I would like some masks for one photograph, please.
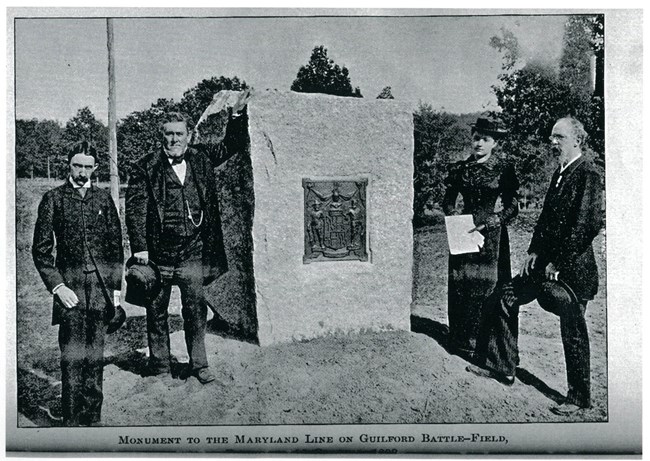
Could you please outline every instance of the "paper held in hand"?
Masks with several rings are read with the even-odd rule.
[[[478,231],[468,232],[475,227],[472,215],[458,215],[454,216],[445,216],[445,222],[446,226],[449,250],[452,255],[471,253],[478,253],[484,242],[484,236]]]

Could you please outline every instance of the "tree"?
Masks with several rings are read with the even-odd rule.
[[[37,134],[37,140],[39,152],[42,157],[44,164],[40,167],[44,177],[51,178],[56,176],[55,172],[56,170],[55,166],[58,159],[61,159],[62,145],[61,146],[63,130],[57,121],[49,120],[41,120],[36,128]],[[65,164],[67,167],[67,152],[65,156]]]
[[[551,129],[557,119],[571,114],[584,121],[588,116],[589,109],[581,93],[573,91],[570,86],[559,78],[555,70],[541,63],[533,62],[510,74],[504,74],[501,78],[501,86],[494,89],[501,112],[495,115],[500,117],[509,133],[508,137],[502,142],[503,149],[514,163],[523,187],[531,192],[542,194],[551,172],[554,162],[549,154],[548,139]]]
[[[586,129],[590,136],[590,145],[599,156],[598,158],[604,165],[604,15],[575,15],[568,19],[565,29],[563,53],[560,62],[559,78],[564,81],[576,92],[582,93],[583,104],[588,107],[588,116],[584,121]]]
[[[433,110],[431,105],[421,103],[414,115],[414,225],[419,225],[424,222],[425,209],[440,203],[443,197],[445,188],[444,184],[448,165],[451,159],[455,159],[470,143],[470,131],[467,125],[461,124],[459,116]]]
[[[67,153],[76,143],[86,140],[94,145],[97,151],[99,166],[96,172],[96,176],[102,181],[109,181],[109,162],[111,161],[108,152],[108,128],[95,117],[87,106],[78,110],[76,115],[67,122],[62,134],[63,151],[66,155],[60,156],[58,160],[63,162],[57,164],[58,174],[61,178],[67,174]]]
[[[120,177],[120,181],[127,181],[130,172],[131,164],[144,155],[157,153],[161,148],[160,124],[164,114],[170,111],[180,111],[180,105],[171,100],[161,98],[144,111],[135,111],[121,120],[117,127],[118,161]]]
[[[590,137],[587,153],[593,155],[590,150],[602,152],[602,146],[598,139],[602,134],[602,124],[597,116],[602,99],[595,99],[591,82],[591,57],[593,53],[598,21],[581,17],[569,17],[565,30],[563,53],[556,67],[534,60],[524,63],[519,62],[519,48],[515,35],[502,28],[501,37],[493,37],[489,43],[503,54],[502,72],[499,76],[500,84],[492,87],[501,111],[492,115],[500,116],[510,135],[503,143],[504,150],[514,162],[524,188],[535,193],[542,194],[554,165],[549,152],[548,137],[553,125],[558,118],[570,115],[582,120]]]
[[[521,53],[519,44],[517,39],[513,32],[503,27],[500,30],[502,36],[493,36],[490,40],[490,46],[491,46],[501,52],[503,61],[502,67],[504,71],[509,71],[514,68],[520,58]]]
[[[589,17],[583,16],[571,16],[567,21],[565,28],[563,53],[560,59],[559,68],[559,78],[576,91],[590,94],[593,90],[592,85],[592,79],[591,62],[594,55],[591,41],[592,37],[591,29],[592,25]]]
[[[15,152],[16,158],[16,175],[19,177],[35,177],[35,171],[39,162],[41,153],[36,138],[36,127],[39,120],[33,119],[31,120],[16,120],[15,134],[16,138]]]
[[[127,181],[132,163],[144,155],[156,153],[161,149],[160,125],[163,115],[171,111],[181,111],[190,117],[190,130],[197,123],[201,115],[210,103],[216,93],[222,90],[229,90],[240,91],[248,88],[247,84],[236,76],[231,78],[220,76],[202,80],[193,87],[185,91],[180,102],[176,102],[172,99],[159,99],[146,110],[133,112],[120,121],[117,134],[118,142],[118,161],[121,181]]]
[[[201,115],[211,102],[214,95],[220,91],[227,90],[241,91],[248,88],[246,81],[242,81],[237,77],[230,78],[222,76],[203,80],[195,86],[184,93],[179,105],[181,111],[187,114],[195,125]]]
[[[362,97],[359,87],[353,89],[350,81],[348,69],[345,66],[341,67],[332,60],[328,58],[327,50],[323,45],[314,47],[309,61],[306,66],[301,66],[294,81],[291,86],[291,91],[310,93],[322,93],[340,96]]]
[[[584,97],[584,93],[572,89],[570,85],[559,77],[555,70],[542,63],[533,61],[511,74],[507,74],[501,77],[502,86],[494,88],[498,104],[501,109],[500,116],[512,135],[523,141],[527,141],[537,144],[546,143],[552,125],[558,118],[568,115],[573,115],[582,120],[587,120],[589,116],[589,102]]]
[[[391,87],[389,86],[385,86],[377,97],[377,99],[394,99],[394,97],[392,94]]]
[[[48,120],[20,120],[16,121],[16,176],[21,177],[57,177],[56,171],[58,171],[62,149],[61,144],[61,127],[56,121]]]

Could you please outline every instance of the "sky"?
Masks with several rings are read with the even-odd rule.
[[[332,60],[348,68],[353,87],[359,86],[364,97],[375,98],[385,86],[391,86],[393,95],[416,108],[419,102],[429,103],[436,109],[457,113],[477,112],[497,108],[491,88],[501,71],[502,56],[489,45],[490,38],[505,28],[515,32],[525,57],[553,61],[560,57],[565,16],[525,16],[365,17],[123,18],[114,18],[114,41],[116,65],[117,113],[119,119],[134,111],[145,110],[160,97],[180,100],[184,91],[213,76],[238,77],[257,90],[272,89],[289,90],[299,68],[307,63],[314,46],[325,45]],[[75,115],[78,109],[87,106],[102,121],[107,121],[108,67],[105,19],[87,18],[15,19],[16,118],[56,119],[63,123]]]

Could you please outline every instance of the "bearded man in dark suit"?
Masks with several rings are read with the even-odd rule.
[[[188,116],[178,112],[169,112],[161,123],[162,149],[154,154],[145,156],[135,163],[132,169],[126,197],[126,223],[133,255],[140,264],[147,264],[150,260],[158,266],[162,279],[162,291],[146,306],[149,353],[149,360],[146,375],[165,374],[171,372],[171,361],[168,319],[168,309],[172,284],[180,288],[185,337],[192,373],[203,385],[215,380],[215,375],[210,371],[205,346],[207,307],[203,288],[228,270],[223,240],[217,192],[218,188],[214,168],[237,152],[238,136],[243,130],[241,123],[242,117],[233,116],[230,106],[226,134],[223,142],[210,146],[189,146],[190,136]]]
[[[52,325],[59,324],[59,344],[61,352],[62,402],[63,423],[68,426],[93,425],[100,422],[102,401],[103,361],[104,339],[106,332],[105,320],[114,316],[113,294],[108,290],[119,290],[121,285],[123,251],[121,227],[116,206],[108,192],[91,184],[91,176],[98,166],[96,150],[85,141],[72,148],[68,157],[70,173],[64,184],[47,192],[39,205],[32,248],[34,262],[47,288],[54,296]]]
[[[519,306],[537,299],[541,307],[559,316],[567,372],[568,390],[567,397],[561,405],[552,407],[551,411],[560,415],[570,415],[591,406],[590,385],[590,349],[585,314],[588,301],[593,299],[598,289],[598,273],[592,243],[602,227],[602,179],[592,163],[581,153],[587,135],[582,124],[574,118],[567,117],[556,121],[550,137],[552,150],[559,157],[559,166],[553,175],[528,251],[528,255],[519,274],[511,283],[494,291],[487,301],[481,329],[481,353],[477,366],[469,366],[468,371],[481,376],[493,378],[507,385],[513,384],[518,358],[518,318]]]

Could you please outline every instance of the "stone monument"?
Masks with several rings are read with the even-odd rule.
[[[263,346],[282,341],[299,341],[330,334],[358,332],[368,330],[408,330],[410,326],[413,242],[412,219],[413,193],[413,125],[411,108],[401,102],[290,92],[264,91],[251,94],[243,116],[247,117],[248,132],[243,134],[242,151],[217,170],[221,185],[222,220],[230,271],[208,288],[207,296],[213,310],[237,331]]]

